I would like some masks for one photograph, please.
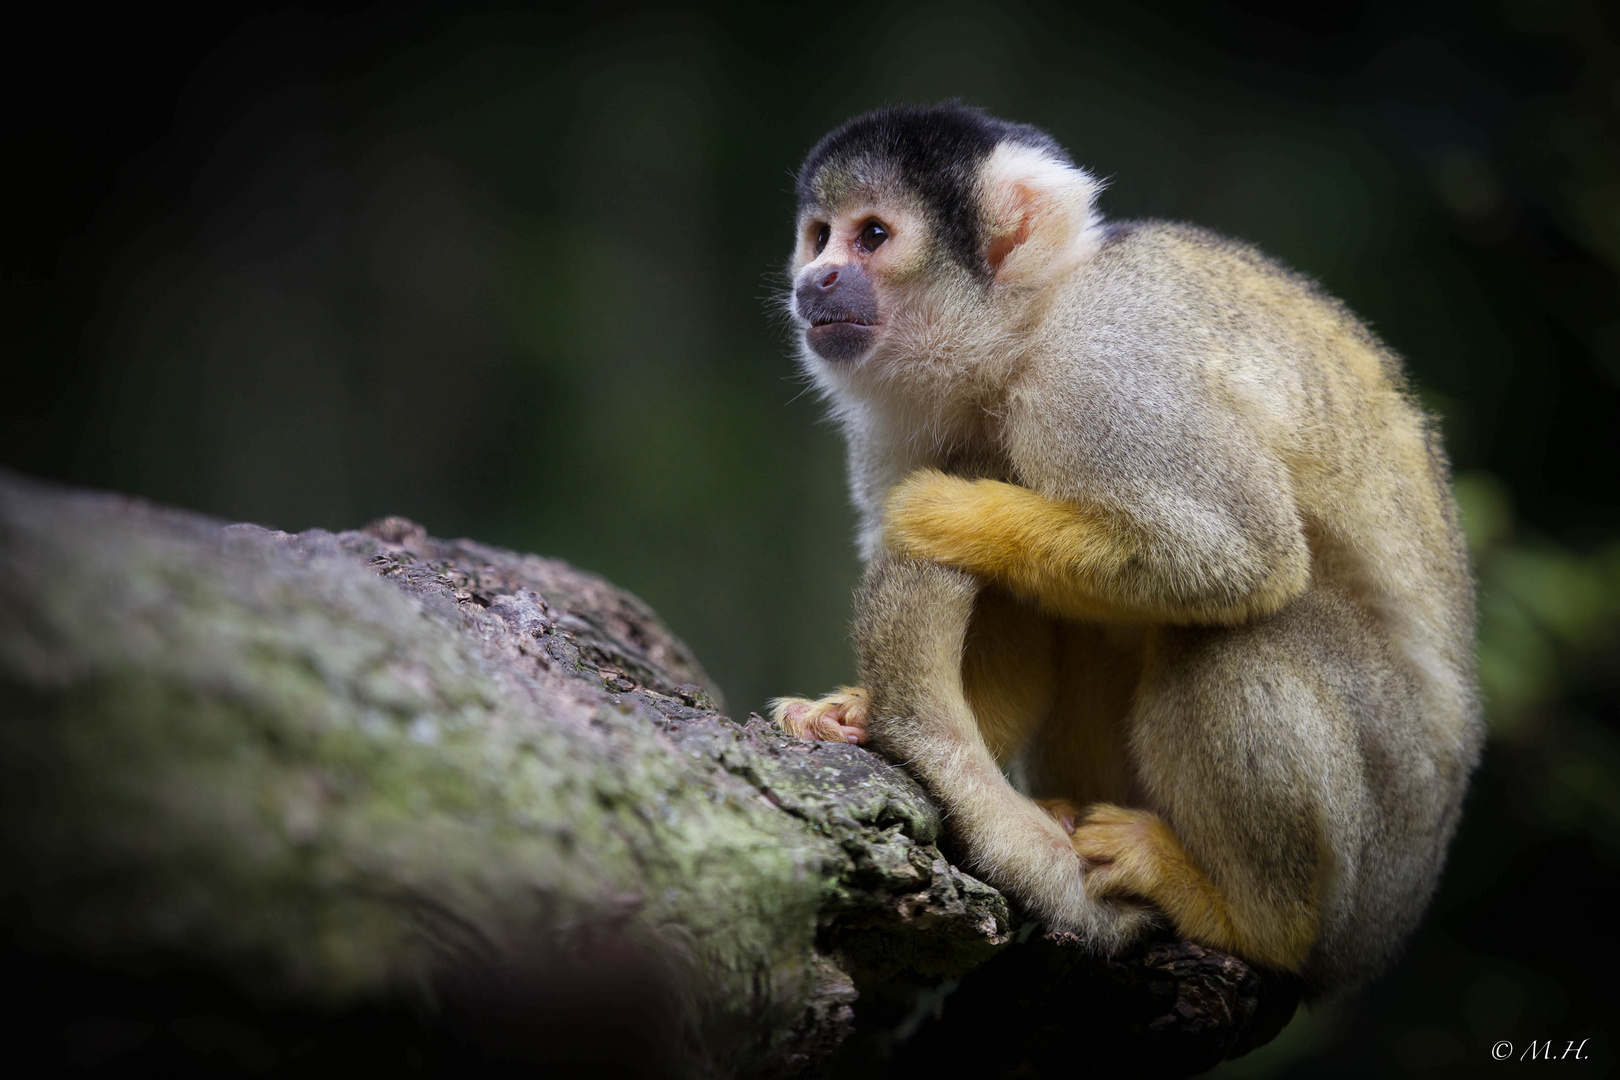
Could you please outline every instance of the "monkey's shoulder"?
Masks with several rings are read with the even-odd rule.
[[[1313,278],[1272,257],[1251,243],[1191,223],[1153,219],[1105,222],[1097,257],[1099,265],[1111,271],[1128,270],[1152,272],[1183,282],[1199,282],[1206,288],[1261,281],[1299,293],[1299,298],[1349,311]]]
[[[1350,308],[1311,277],[1270,256],[1251,244],[1193,224],[1159,220],[1129,220],[1104,224],[1101,243],[1079,286],[1089,298],[1086,307],[1117,325],[1127,323],[1181,339],[1184,345],[1219,337],[1234,345],[1262,347],[1264,353],[1317,356],[1359,354],[1364,369],[1378,380],[1400,388],[1406,385],[1403,361]]]

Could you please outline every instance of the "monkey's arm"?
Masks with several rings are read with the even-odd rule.
[[[1260,543],[1245,535],[1241,526],[1223,524],[1218,513],[1187,512],[1156,515],[1154,520],[1097,504],[1051,499],[1031,489],[994,480],[968,480],[928,469],[916,471],[890,493],[886,504],[884,541],[893,553],[949,565],[995,582],[1058,615],[1085,618],[1122,618],[1147,621],[1238,623],[1278,608],[1305,588],[1310,560],[1301,531],[1270,528]]]

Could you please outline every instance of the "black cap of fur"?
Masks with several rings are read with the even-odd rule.
[[[1072,165],[1069,155],[1048,135],[1036,127],[999,120],[971,107],[951,102],[933,106],[900,106],[880,109],[852,119],[825,136],[809,153],[797,176],[797,194],[801,208],[816,202],[815,179],[823,170],[865,161],[892,164],[908,192],[917,198],[937,229],[942,248],[955,261],[980,277],[989,275],[976,185],[978,169],[999,143],[1010,142],[1042,149],[1059,161]]]

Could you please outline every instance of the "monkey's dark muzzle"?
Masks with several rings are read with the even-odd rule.
[[[856,359],[870,349],[876,332],[872,326],[850,322],[831,322],[810,326],[805,333],[806,342],[816,354],[829,361],[846,361]]]
[[[799,316],[811,324],[805,331],[806,344],[819,356],[831,362],[848,361],[858,358],[870,348],[876,336],[875,324],[879,321],[875,292],[868,277],[858,265],[849,264],[840,267],[807,269],[795,289],[795,307]]]

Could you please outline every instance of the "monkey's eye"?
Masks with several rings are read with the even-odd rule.
[[[863,229],[858,240],[859,246],[868,253],[873,252],[889,238],[887,230],[881,225],[876,222],[869,222]]]
[[[821,224],[818,228],[815,241],[815,251],[817,255],[821,254],[824,250],[830,238],[830,226],[826,224]]]

